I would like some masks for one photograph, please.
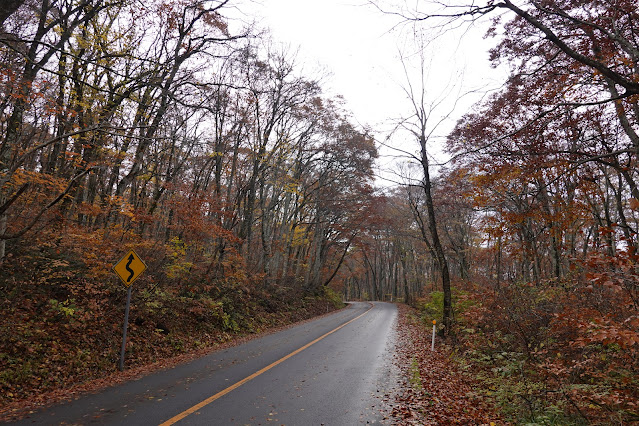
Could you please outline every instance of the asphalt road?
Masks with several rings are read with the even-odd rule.
[[[398,376],[391,362],[394,345],[394,328],[397,312],[393,304],[355,302],[345,309],[319,319],[224,350],[215,352],[197,360],[120,385],[32,415],[16,424],[31,424],[170,425],[350,425],[382,422],[388,409],[382,398],[396,386]]]

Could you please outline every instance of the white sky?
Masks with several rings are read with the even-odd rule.
[[[289,0],[264,0],[264,24],[270,28],[275,39],[300,46],[300,54],[311,66],[315,65],[324,66],[333,76],[328,82],[328,87],[345,98],[358,119],[372,125],[388,118],[386,109],[383,104],[388,103],[390,97],[393,103],[401,100],[396,87],[389,80],[389,63],[396,54],[396,45],[394,37],[388,33],[396,20],[383,15],[367,7],[355,6],[348,0],[300,1]]]
[[[290,44],[293,49],[300,47],[298,58],[306,71],[321,67],[332,74],[322,87],[331,95],[342,95],[357,122],[371,126],[380,140],[388,135],[394,121],[409,114],[410,106],[401,87],[407,82],[399,58],[400,48],[404,55],[411,55],[411,49],[406,45],[408,26],[401,25],[398,17],[384,14],[360,0],[260,0],[245,3],[240,7],[244,13],[257,19],[260,26],[270,28],[274,40]],[[433,100],[441,96],[447,86],[457,85],[456,89],[444,96],[448,99],[440,109],[440,113],[448,113],[459,93],[482,86],[497,87],[503,80],[504,74],[489,68],[488,49],[497,42],[493,39],[484,40],[485,27],[472,29],[465,33],[450,33],[432,42],[427,56],[430,67],[427,86]],[[451,121],[441,128],[440,135],[444,135],[451,129],[455,121],[479,99],[480,95],[467,96],[458,106]],[[417,145],[401,137],[394,140],[395,145],[417,153]],[[432,151],[437,152],[442,141],[434,140]],[[414,54],[408,65],[418,65],[418,59]],[[419,79],[418,74],[412,74],[412,80]],[[388,155],[389,151],[381,150]]]

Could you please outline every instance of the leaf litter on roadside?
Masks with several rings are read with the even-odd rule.
[[[395,395],[395,402],[391,413],[394,424],[405,425],[445,425],[454,424],[477,425],[489,425],[504,424],[494,407],[477,392],[476,384],[467,376],[462,373],[450,359],[451,348],[438,340],[435,352],[431,351],[431,334],[418,317],[413,309],[405,305],[399,305],[396,362],[402,371],[403,381],[402,389]]]

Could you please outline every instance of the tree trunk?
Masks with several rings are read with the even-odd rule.
[[[426,149],[426,144],[425,129],[423,129],[420,139],[421,155],[421,163],[424,174],[423,191],[424,189],[425,200],[428,216],[428,227],[430,234],[433,248],[440,271],[442,280],[442,288],[444,296],[443,305],[443,315],[442,322],[444,326],[443,333],[448,335],[451,331],[453,315],[452,308],[452,297],[451,293],[449,269],[447,260],[439,237],[432,196],[431,191],[431,182],[429,170],[429,162]]]

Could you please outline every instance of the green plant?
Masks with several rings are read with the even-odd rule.
[[[342,300],[342,296],[331,288],[329,287],[324,287],[323,292],[323,298],[333,305],[334,308],[337,309],[344,307],[344,304]]]
[[[423,390],[423,385],[420,373],[418,360],[414,356],[411,361],[411,364],[409,372],[409,382],[413,388],[419,390]]]
[[[429,325],[433,319],[439,321],[443,316],[443,311],[444,293],[440,291],[433,291],[424,298],[417,300],[416,305],[421,314],[423,321]],[[454,317],[459,318],[472,306],[477,303],[469,296],[469,293],[453,287],[452,292],[452,296]]]
[[[70,317],[74,315],[76,311],[75,303],[75,299],[66,299],[63,303],[55,299],[50,299],[49,304],[52,310],[64,314],[65,317]]]

